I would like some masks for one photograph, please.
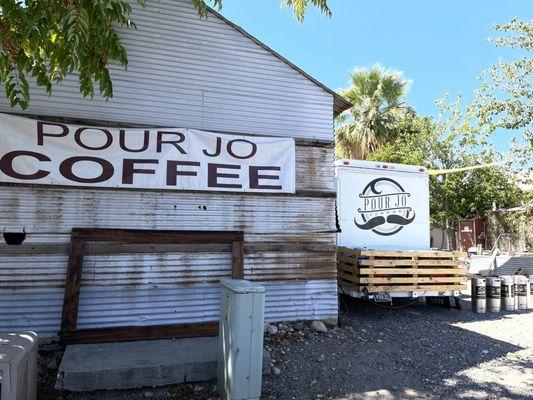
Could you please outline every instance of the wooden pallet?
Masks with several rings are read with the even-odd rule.
[[[351,249],[344,247],[337,247],[338,282],[341,286],[350,290],[363,293],[419,291],[453,291],[466,289],[467,269],[463,267],[463,260],[468,256],[465,252],[418,251],[384,251]]]

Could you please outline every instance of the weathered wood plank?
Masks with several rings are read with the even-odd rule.
[[[349,275],[349,274],[343,272],[339,272],[338,274],[338,278],[352,283],[358,283],[359,278],[353,275]]]
[[[406,259],[384,260],[376,259],[372,260],[362,259],[358,261],[358,265],[365,266],[383,267],[394,266],[416,266],[420,267],[427,266],[449,266],[453,267],[462,264],[460,261],[448,260],[419,260],[421,259],[415,260]]]
[[[342,246],[338,246],[337,248],[339,253],[342,253],[350,255],[359,255],[361,254],[361,250],[359,249],[353,249]]]
[[[61,331],[72,331],[76,329],[76,325],[78,310],[81,279],[85,244],[84,240],[73,237],[71,241],[65,286],[61,326]]]
[[[409,275],[414,273],[413,268],[358,268],[357,273],[361,275],[380,274],[403,275]],[[437,275],[441,274],[458,275],[467,275],[468,270],[464,268],[421,268],[417,270],[418,275]]]
[[[459,283],[464,282],[468,279],[465,277],[414,277],[416,276],[408,277],[378,277],[374,276],[373,278],[361,277],[353,277],[352,282],[363,284],[392,284],[405,283],[409,284],[424,283],[443,283],[447,282],[452,283],[458,282]]]
[[[242,241],[233,241],[232,246],[232,261],[233,265],[232,270],[232,279],[244,279],[244,247]]]
[[[95,243],[86,243],[85,250],[85,254],[116,254],[139,253],[168,253],[191,252],[231,252],[231,244],[212,244],[208,243],[202,244],[139,244]],[[288,243],[266,242],[264,243],[244,243],[244,254],[250,254],[268,251],[277,251],[320,252],[335,252],[335,245],[324,243]],[[20,245],[15,246],[4,244],[0,244],[0,255],[20,255],[43,254],[67,254],[69,249],[69,244],[65,243],[24,243]]]
[[[242,231],[194,231],[150,230],[95,228],[72,228],[72,238],[88,241],[111,242],[134,244],[187,244],[210,243],[231,243],[235,241],[242,241],[244,236]]]
[[[466,285],[455,284],[451,285],[408,285],[396,286],[392,285],[388,286],[368,286],[368,292],[392,292],[419,291],[455,291],[464,290],[468,287]],[[359,286],[357,291],[363,292],[365,287],[366,286]]]
[[[218,335],[218,322],[211,323],[181,324],[149,326],[134,326],[105,328],[83,329],[71,332],[63,331],[59,334],[61,343],[66,344],[94,343],[105,342],[130,341],[157,339],[164,339],[181,338],[205,336],[214,336]]]
[[[362,250],[360,253],[361,256],[386,257],[392,257],[403,258],[408,257],[431,258],[451,258],[449,259],[458,258],[464,258],[468,256],[465,252],[451,251],[453,252],[439,251],[390,251],[366,250]]]
[[[350,257],[346,255],[342,254],[337,254],[337,260],[349,264],[357,264],[358,260],[357,257]]]

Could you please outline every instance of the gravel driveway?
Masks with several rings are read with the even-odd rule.
[[[463,310],[441,308],[418,303],[404,308],[388,309],[364,302],[345,299],[346,309],[340,318],[341,326],[328,329],[326,333],[313,332],[307,323],[280,324],[275,335],[265,334],[265,344],[271,352],[274,373],[264,377],[262,399],[294,399],[379,400],[452,399],[533,399],[533,312],[524,313],[477,314],[471,313],[469,303],[465,301]],[[218,399],[214,382],[152,389],[70,395],[51,392],[40,399],[91,400],[142,400],[148,398],[170,400]]]
[[[265,378],[263,393],[266,399],[493,399],[533,399],[533,313],[473,314],[468,303],[464,304],[464,310],[448,309],[417,304],[397,309],[388,309],[367,303],[347,300],[348,311],[341,316],[341,327],[324,334],[304,331],[304,341],[284,340],[271,346],[274,363],[282,372],[277,376],[273,375]]]

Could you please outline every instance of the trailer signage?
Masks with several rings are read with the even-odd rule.
[[[396,164],[388,164],[386,169],[381,163],[357,160],[339,160],[336,164],[337,202],[339,230],[337,240],[338,246],[378,250],[427,250],[430,246],[429,196],[429,177],[426,169],[421,167]]]
[[[293,138],[282,138],[232,135],[178,128],[118,128],[70,125],[0,114],[0,182],[60,185],[179,190],[193,190],[282,193],[295,193],[295,144]]]
[[[358,214],[354,219],[354,223],[359,229],[366,230],[371,230],[378,235],[387,236],[393,235],[401,231],[404,226],[413,222],[415,218],[415,212],[409,204],[409,198],[412,194],[405,191],[401,185],[393,179],[385,177],[381,177],[371,181],[367,184],[359,195],[362,206],[357,209]]]

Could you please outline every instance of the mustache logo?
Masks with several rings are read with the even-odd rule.
[[[409,224],[414,221],[415,217],[415,213],[413,210],[412,213],[413,214],[411,218],[405,218],[399,215],[390,215],[386,218],[388,223],[392,223],[404,226]]]
[[[354,219],[354,222],[357,227],[364,230],[369,230],[377,227],[378,226],[385,224],[386,222],[385,218],[382,216],[378,216],[373,218],[372,218],[365,223],[361,224],[358,223],[356,219]]]
[[[410,204],[411,193],[405,190],[402,185],[393,179],[386,177],[380,177],[369,182],[359,194],[357,213],[354,219],[355,226],[361,230],[370,231],[378,235],[385,236],[392,236],[399,232],[407,225],[411,224],[415,219],[415,213]]]
[[[357,227],[364,230],[370,230],[375,228],[386,223],[397,224],[403,226],[410,224],[415,218],[415,214],[413,210],[413,215],[409,218],[405,218],[399,215],[389,215],[385,220],[385,217],[381,216],[374,217],[362,224],[359,224],[355,218],[354,222]]]

